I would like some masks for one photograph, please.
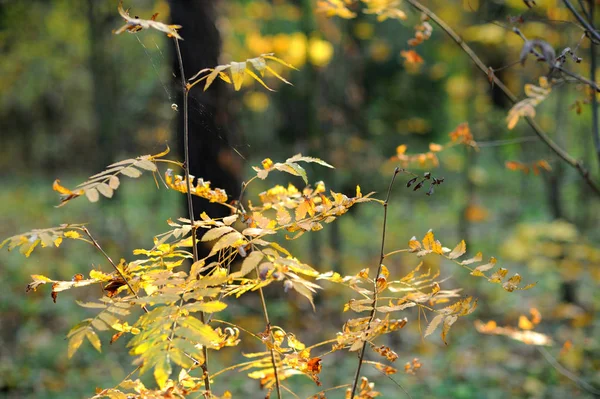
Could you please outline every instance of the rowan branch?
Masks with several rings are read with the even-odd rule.
[[[525,119],[530,126],[543,143],[547,146],[561,159],[575,169],[598,196],[600,196],[600,186],[592,179],[588,170],[585,166],[583,162],[573,157],[552,140],[537,123],[533,118],[527,116]],[[487,76],[490,70],[475,53],[454,30],[433,12],[416,0],[406,0],[406,2],[429,17],[438,26],[468,55],[479,69]],[[518,99],[498,77],[492,74],[490,78],[494,85],[498,87],[512,103],[516,103]]]

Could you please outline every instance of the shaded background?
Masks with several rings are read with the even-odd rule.
[[[533,290],[510,294],[434,257],[423,259],[456,286],[480,298],[478,311],[454,325],[447,348],[436,334],[422,341],[416,321],[389,342],[399,354],[398,367],[418,356],[424,365],[417,376],[400,374],[393,377],[415,397],[538,397],[591,396],[559,373],[536,349],[504,337],[481,336],[472,328],[474,319],[516,325],[519,315],[537,307],[545,318],[537,329],[553,337],[556,346],[547,349],[558,361],[586,382],[600,386],[599,308],[600,252],[599,201],[570,167],[561,164],[522,121],[510,132],[504,120],[510,105],[460,50],[435,25],[432,38],[416,48],[425,62],[411,65],[401,56],[421,16],[403,4],[409,20],[377,22],[375,17],[361,14],[354,20],[328,19],[315,13],[314,0],[167,1],[137,0],[124,5],[144,19],[158,11],[160,20],[183,24],[181,44],[188,78],[200,69],[272,52],[301,71],[282,71],[293,87],[268,79],[274,94],[247,80],[239,93],[220,81],[204,93],[198,88],[191,93],[192,172],[237,197],[241,183],[266,156],[279,161],[298,153],[319,157],[336,166],[334,171],[309,167],[309,179],[350,195],[359,183],[363,192],[383,192],[391,175],[396,145],[407,144],[409,153],[426,152],[430,142],[443,143],[459,123],[468,121],[481,149],[478,153],[459,146],[441,154],[438,169],[411,167],[417,173],[429,170],[446,179],[432,198],[397,187],[390,208],[388,248],[403,248],[411,235],[421,237],[431,228],[446,247],[465,238],[470,252],[496,256],[502,265],[539,284]],[[56,210],[57,196],[50,188],[55,177],[70,188],[119,159],[162,151],[168,144],[178,158],[181,114],[171,104],[181,104],[172,44],[165,36],[151,31],[115,36],[111,32],[122,24],[114,2],[71,0],[33,1],[0,1],[0,130],[3,134],[0,149],[0,237],[58,224],[87,222],[110,256],[130,259],[133,248],[151,248],[153,236],[167,229],[165,220],[186,215],[181,194],[156,188],[150,177],[125,181],[113,199],[91,204],[81,199]],[[84,291],[62,295],[55,305],[45,291],[24,294],[32,273],[67,279],[105,261],[90,248],[66,242],[60,248],[37,250],[27,259],[17,253],[0,252],[0,396],[54,398],[91,396],[95,387],[116,385],[131,369],[123,342],[104,346],[102,355],[87,346],[69,361],[66,355],[65,333],[90,312],[75,305],[74,299],[83,300],[94,293]],[[543,1],[530,11],[522,1],[427,1],[428,5],[466,38],[486,63],[497,69],[517,62],[523,41],[511,32],[507,16],[525,15],[521,29],[529,38],[541,37],[558,49],[579,44],[580,65],[567,64],[579,73],[589,75],[589,44],[560,1]],[[308,234],[287,245],[314,268],[351,274],[377,263],[381,208],[367,203],[318,233]],[[588,91],[574,84],[558,86],[538,110],[538,121],[560,145],[588,164],[594,177],[600,175],[592,144]],[[271,319],[309,344],[334,335],[349,316],[339,313],[352,293],[329,286],[317,299],[318,313],[313,315],[307,302],[291,294],[270,304]],[[522,99],[524,85],[547,73],[547,66],[530,59],[525,66],[513,65],[496,73]],[[352,355],[325,357],[323,379],[327,387],[351,381],[356,361]],[[257,299],[248,294],[227,315],[255,333],[264,329]],[[234,372],[216,383],[217,390],[229,389],[235,394],[258,391],[258,383]],[[505,161],[533,162],[546,159],[554,170],[538,176],[507,170]],[[402,390],[374,370],[364,369],[387,397],[401,397]],[[253,346],[223,350],[210,361],[224,366],[240,360],[240,352],[260,349]],[[414,257],[397,257],[386,266],[399,276],[417,266]],[[274,184],[288,182],[285,175],[251,185],[248,199]],[[302,397],[320,390],[299,376],[291,384]],[[199,201],[195,209],[220,212]],[[273,300],[284,294],[271,290]]]

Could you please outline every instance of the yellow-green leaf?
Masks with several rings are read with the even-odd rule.
[[[196,302],[185,305],[184,308],[189,312],[198,312],[213,313],[218,312],[224,310],[228,305],[220,301],[211,301],[209,302]]]
[[[79,332],[78,333],[73,335],[69,340],[68,347],[68,358],[71,358],[76,352],[81,345],[85,336],[85,329],[84,329]]]
[[[91,329],[87,329],[85,332],[86,336],[89,341],[94,347],[98,352],[101,352],[101,342],[96,333]]]
[[[170,358],[168,354],[167,354],[159,360],[156,364],[154,370],[154,376],[156,381],[158,385],[161,389],[165,388],[168,379],[172,372],[171,364],[170,362]]]
[[[461,262],[461,265],[468,265],[476,262],[480,262],[483,258],[483,256],[481,252],[478,252],[475,257],[465,260]]]

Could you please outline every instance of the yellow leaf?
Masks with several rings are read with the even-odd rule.
[[[527,330],[532,330],[534,327],[533,323],[525,316],[523,315],[522,314],[519,318],[519,320],[518,325],[520,329]]]
[[[239,241],[243,241],[243,236],[239,232],[235,231],[221,237],[213,247],[210,253],[211,256],[215,254],[220,250],[230,247],[237,243]]]
[[[466,251],[466,244],[464,240],[462,240],[452,251],[448,256],[449,259],[454,259],[458,258],[463,255]]]
[[[165,388],[168,379],[172,372],[169,354],[161,357],[159,361],[156,364],[154,370],[154,376],[156,381],[158,385],[161,389]]]
[[[93,279],[103,281],[108,281],[112,280],[112,276],[108,274],[103,273],[102,271],[96,270],[91,270],[89,274],[91,279]]]
[[[483,258],[483,256],[481,252],[478,252],[475,257],[465,260],[461,262],[461,265],[468,265],[476,262],[480,262]]]
[[[64,234],[64,236],[68,238],[77,239],[81,237],[81,235],[76,231],[70,230],[72,231],[66,231]]]
[[[218,312],[224,310],[228,305],[220,301],[211,301],[209,302],[196,302],[185,305],[184,308],[189,312],[198,312],[213,313]]]
[[[441,314],[437,314],[431,321],[425,331],[424,336],[425,337],[426,337],[434,332],[442,321],[445,316],[446,315]]]
[[[415,252],[421,250],[422,248],[421,243],[417,240],[415,236],[414,236],[410,239],[409,243],[409,247],[411,252]]]
[[[261,251],[252,251],[244,260],[242,264],[240,272],[242,277],[246,275],[252,271],[260,262],[263,259],[264,255]]]
[[[231,227],[227,226],[223,226],[221,227],[213,228],[207,231],[202,237],[201,241],[204,242],[211,241],[216,239],[222,236],[226,233],[228,233],[233,231],[235,230]]]
[[[101,342],[97,335],[94,331],[90,329],[86,329],[85,332],[86,336],[89,341],[94,347],[98,352],[101,352]]]
[[[491,256],[489,263],[476,267],[471,274],[479,276],[483,276],[483,272],[487,271],[491,269],[495,266],[497,262],[496,258],[492,257]]]
[[[449,315],[451,316],[447,316],[444,320],[442,331],[442,340],[443,340],[445,344],[447,344],[446,337],[451,327],[456,321],[459,317],[455,315]]]
[[[429,146],[430,151],[434,152],[438,152],[443,150],[443,146],[435,143],[430,143]]]
[[[231,74],[233,84],[236,91],[240,90],[243,82],[246,68],[246,62],[231,62],[230,72]]]
[[[68,358],[71,358],[76,352],[81,345],[85,336],[85,328],[78,333],[70,337],[68,345]]]
[[[70,195],[74,193],[70,190],[60,185],[60,180],[58,179],[56,179],[53,184],[53,190],[58,192],[60,194],[66,195]]]
[[[277,211],[277,216],[276,214],[277,222],[281,225],[285,225],[291,222],[291,216],[290,214],[286,209],[282,208],[278,208]]]
[[[425,250],[432,250],[432,249],[435,244],[434,234],[433,234],[432,230],[429,230],[425,236],[422,241],[423,242],[423,246]]]

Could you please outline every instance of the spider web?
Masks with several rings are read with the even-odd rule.
[[[177,91],[181,84],[180,78],[175,72],[171,70],[167,73],[162,73],[166,64],[170,70],[172,63],[170,57],[165,57],[164,53],[154,37],[150,37],[153,46],[146,46],[137,33],[134,34],[146,57],[151,64],[158,81],[162,87],[165,94],[165,99],[177,113],[182,112],[182,104],[177,104],[178,97]],[[221,128],[217,127],[217,129],[211,128],[208,124],[204,124],[205,131],[209,134],[214,135],[245,161],[246,157],[240,151],[250,147],[249,143],[241,143],[239,142],[232,144],[232,140],[239,139],[238,137],[224,137],[224,133]],[[198,95],[191,90],[188,95],[188,111],[190,114],[197,113],[203,116],[202,120],[213,119],[214,115],[202,103]]]

